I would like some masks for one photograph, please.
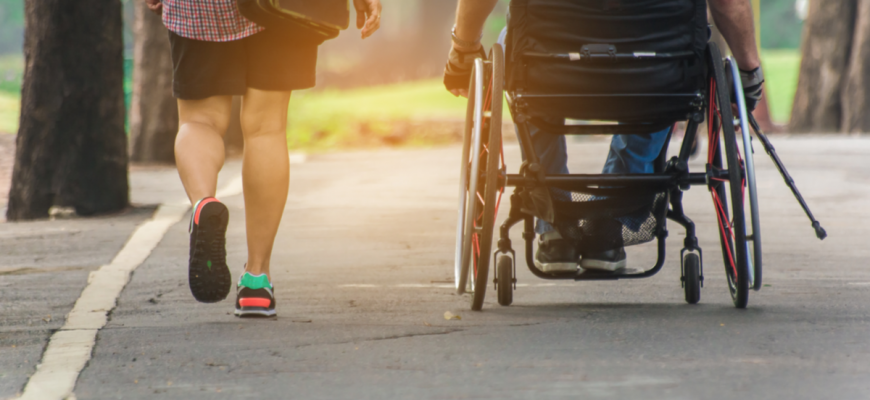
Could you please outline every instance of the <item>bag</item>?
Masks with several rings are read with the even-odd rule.
[[[339,35],[340,31],[348,28],[350,20],[350,14],[348,0],[236,0],[240,11],[243,16],[253,22],[269,30],[281,32],[302,40],[320,44]]]

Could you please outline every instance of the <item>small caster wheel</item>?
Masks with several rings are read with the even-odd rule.
[[[700,289],[701,285],[700,268],[700,259],[698,255],[693,253],[689,253],[684,257],[683,264],[683,283],[685,294],[685,299],[688,304],[697,304],[700,299]]]
[[[513,296],[513,283],[514,279],[513,274],[513,263],[511,258],[504,255],[498,258],[497,267],[497,283],[498,303],[503,306],[508,306],[512,304]]]

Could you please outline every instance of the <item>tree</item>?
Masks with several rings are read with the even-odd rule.
[[[130,110],[131,161],[139,162],[174,163],[174,143],[178,128],[178,117],[176,100],[172,96],[172,63],[167,30],[159,16],[148,10],[145,1],[135,1],[133,93]]]
[[[846,132],[870,132],[870,115],[867,111],[870,107],[870,0],[859,0],[848,68],[842,91],[842,106],[841,131]]]
[[[51,206],[72,206],[80,216],[118,211],[128,206],[129,200],[127,173],[127,143],[124,127],[122,31],[121,2],[114,0],[25,0],[26,25],[24,47],[26,65],[22,89],[21,114],[7,216],[9,220],[45,218]]]
[[[857,7],[857,0],[812,0],[804,29],[801,48],[802,56],[798,86],[795,96],[789,127],[790,132],[807,132],[816,131],[831,132],[840,130],[843,117],[843,88],[851,53]]]

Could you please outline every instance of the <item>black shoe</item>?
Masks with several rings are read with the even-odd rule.
[[[214,198],[205,198],[196,203],[191,217],[190,236],[189,283],[191,292],[196,300],[205,303],[212,303],[220,301],[226,298],[231,288],[231,274],[226,264],[225,236],[229,218],[227,207]]]
[[[242,318],[259,317],[275,317],[276,313],[275,308],[274,289],[266,274],[255,276],[250,273],[246,272],[240,278],[238,286],[235,315]]]
[[[578,254],[574,246],[567,240],[562,238],[556,231],[541,235],[536,253],[534,262],[536,267],[543,272],[578,272]]]
[[[622,269],[626,267],[626,254],[624,248],[620,248],[602,252],[583,255],[579,265],[585,269],[603,270],[613,272]]]

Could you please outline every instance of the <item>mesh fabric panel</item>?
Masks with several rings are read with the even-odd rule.
[[[619,196],[604,198],[577,192],[567,192],[559,190],[555,198],[565,200],[570,197],[570,201],[556,200],[557,218],[556,227],[562,236],[577,243],[577,248],[582,252],[596,252],[651,242],[665,226],[668,200],[667,191],[626,199]],[[564,211],[573,209],[582,210],[574,213]]]

